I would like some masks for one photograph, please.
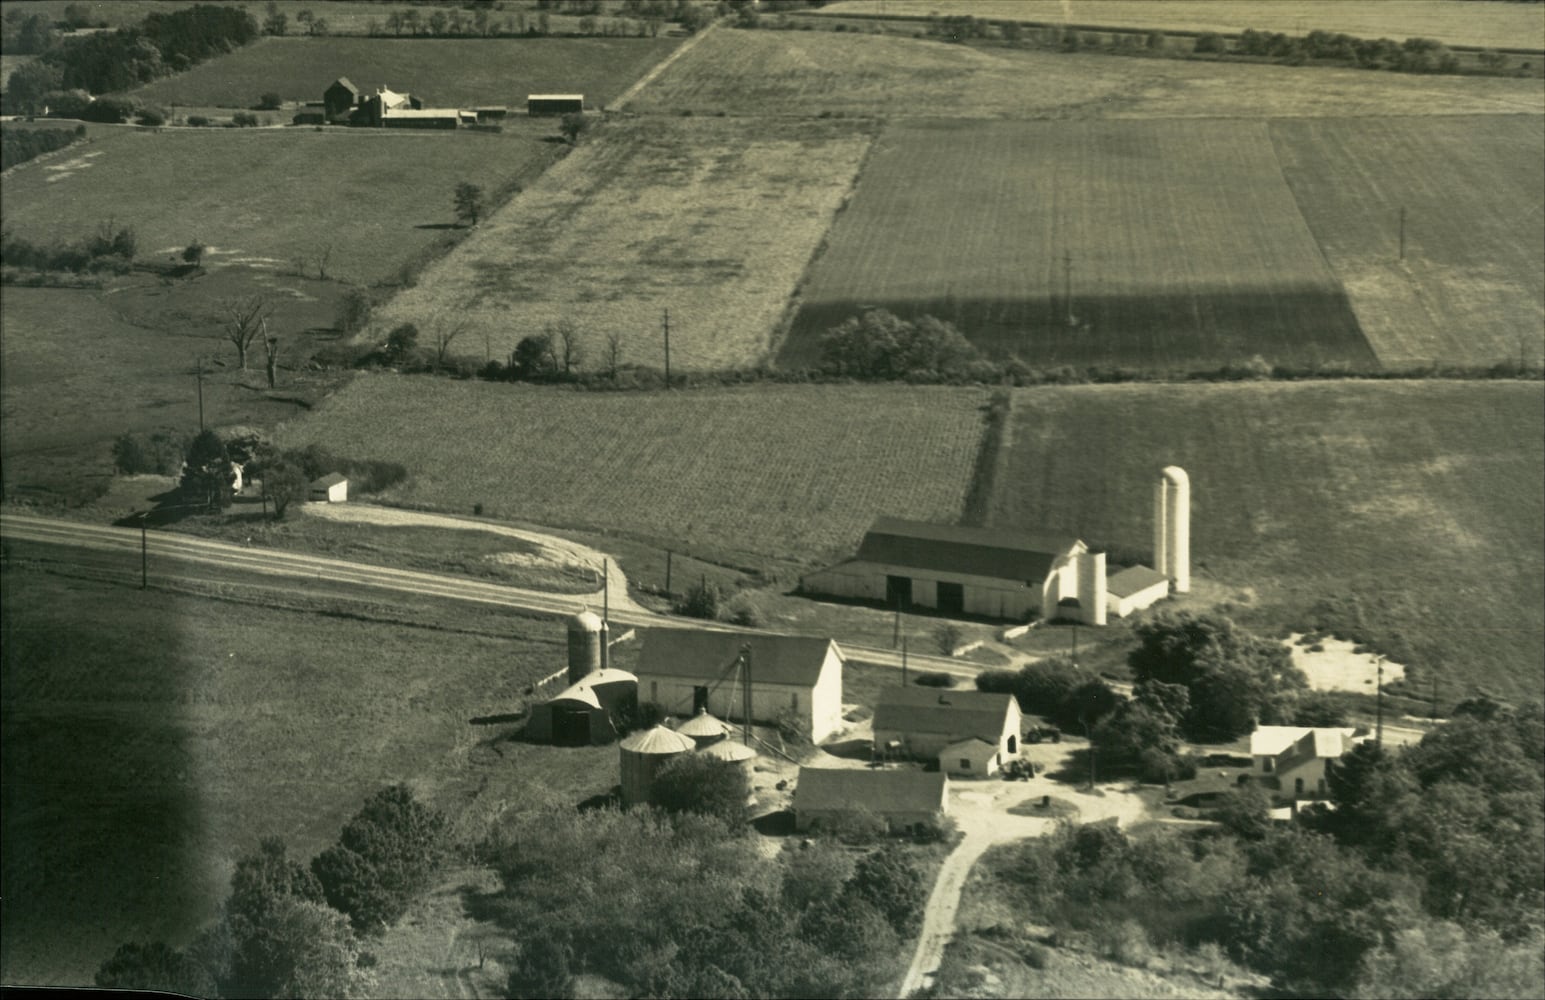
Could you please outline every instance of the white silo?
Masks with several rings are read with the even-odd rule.
[[[1154,553],[1155,569],[1171,579],[1174,591],[1182,594],[1189,591],[1189,521],[1190,509],[1189,480],[1185,471],[1176,465],[1163,468],[1159,481],[1155,484]]]
[[[661,724],[648,730],[633,734],[620,743],[620,773],[621,797],[624,805],[633,805],[650,801],[655,775],[668,763],[680,755],[694,751],[696,746],[692,739],[677,733]]]
[[[1087,553],[1077,555],[1078,580],[1077,595],[1080,607],[1080,618],[1086,625],[1101,626],[1107,625],[1107,557],[1105,552]]]
[[[570,685],[576,684],[586,676],[602,668],[603,648],[607,639],[605,625],[602,619],[589,611],[581,611],[568,619],[568,680]]]

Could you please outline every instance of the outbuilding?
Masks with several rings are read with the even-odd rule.
[[[804,577],[801,587],[811,593],[876,601],[891,609],[932,608],[948,614],[964,614],[1022,621],[1034,615],[1074,617],[1089,624],[1105,624],[1105,555],[1091,552],[1079,538],[1052,532],[1026,532],[944,525],[881,516],[864,536],[855,557]],[[1065,598],[1077,598],[1076,608],[1061,604]]]
[[[1326,797],[1328,791],[1326,777],[1327,764],[1342,757],[1358,742],[1356,729],[1347,727],[1326,727],[1258,726],[1251,736],[1252,777],[1294,799]]]
[[[584,97],[580,94],[529,94],[527,100],[528,115],[560,115],[574,113],[582,113],[584,109]]]
[[[991,776],[999,770],[999,750],[997,746],[978,737],[971,737],[951,744],[940,751],[938,757],[940,771],[954,777],[978,778]]]
[[[1144,566],[1125,567],[1107,578],[1107,608],[1110,615],[1119,618],[1124,618],[1155,603],[1169,595],[1170,579],[1152,568]]]
[[[744,721],[748,696],[752,721],[772,724],[791,715],[818,743],[841,727],[843,655],[836,643],[828,639],[772,634],[746,634],[688,629],[646,629],[637,667],[640,701],[655,704],[665,715],[692,716],[704,710],[722,720]]]
[[[964,741],[977,739],[991,747],[994,769],[1018,755],[1022,716],[1018,703],[1012,694],[946,690],[895,685],[881,689],[872,722],[876,752],[888,754],[897,746],[903,755],[922,760],[937,759],[943,751]]]
[[[627,671],[607,668],[589,673],[548,701],[533,708],[526,724],[525,735],[527,739],[563,746],[599,745],[610,742],[621,732],[636,706],[637,696],[637,678]]]
[[[806,831],[817,825],[841,822],[844,817],[854,813],[869,813],[879,817],[894,831],[933,822],[948,813],[948,779],[946,773],[904,769],[800,768],[794,795],[795,829]]]
[[[693,741],[660,724],[648,730],[632,734],[620,743],[621,801],[626,805],[634,805],[651,801],[655,776],[671,761],[696,749]]]
[[[309,499],[314,502],[345,502],[348,498],[348,479],[341,474],[334,472],[311,482],[308,494]]]

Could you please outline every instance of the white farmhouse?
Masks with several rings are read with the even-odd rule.
[[[755,635],[685,629],[652,629],[645,631],[637,669],[639,701],[656,704],[668,715],[693,716],[703,710],[721,719],[745,720],[744,706],[749,692],[752,721],[775,724],[785,713],[792,714],[818,743],[841,727],[842,669],[844,658],[836,643],[828,639],[762,634]]]
[[[989,775],[1018,754],[1022,720],[1021,710],[1012,694],[897,686],[882,688],[875,710],[873,726],[876,753],[887,756],[893,747],[904,755],[918,759],[939,758],[947,773],[977,776]],[[970,741],[980,741],[982,747],[970,747]]]
[[[1338,759],[1358,743],[1356,728],[1273,726],[1258,726],[1251,736],[1252,777],[1296,799],[1323,798],[1327,795],[1326,772],[1328,762]]]

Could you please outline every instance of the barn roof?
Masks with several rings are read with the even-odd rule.
[[[1258,726],[1250,736],[1250,752],[1252,756],[1280,756],[1312,734],[1313,740],[1305,747],[1312,749],[1317,757],[1339,757],[1356,732],[1353,728],[1278,726]]]
[[[950,744],[941,750],[939,757],[973,755],[980,757],[988,756],[997,752],[997,747],[995,743],[990,743],[978,737],[973,736]]]
[[[361,91],[346,77],[340,77],[328,88],[329,90],[333,87],[342,86],[353,94],[357,95]]]
[[[898,686],[882,687],[873,719],[873,728],[877,734],[882,730],[893,730],[906,733],[969,734],[988,740],[995,745],[1002,734],[1014,700],[1012,694]]]
[[[553,697],[550,701],[578,701],[595,708],[601,707],[595,688],[616,683],[637,683],[637,677],[629,672],[612,668],[604,668],[591,672]]]
[[[313,489],[325,489],[340,484],[347,483],[347,478],[340,473],[334,472],[317,479],[310,484]]]
[[[1123,569],[1107,578],[1106,592],[1119,598],[1129,597],[1161,583],[1167,583],[1168,579],[1164,574],[1145,566],[1134,566]]]
[[[733,663],[743,646],[749,646],[752,654],[752,682],[813,687],[817,682],[828,653],[836,645],[829,639],[782,635],[729,633],[686,629],[645,629],[637,673],[642,677],[687,677],[710,680],[733,677]]]
[[[1056,559],[1080,544],[1077,538],[1062,534],[1012,532],[999,529],[962,527],[884,517],[877,519],[866,534],[856,555],[859,560],[919,570],[957,573],[1039,584],[1047,575]]]
[[[943,811],[948,780],[944,773],[913,770],[880,770],[849,768],[824,768],[800,767],[794,796],[794,808],[797,813],[802,810],[843,810],[866,809],[877,814]]]
[[[552,100],[583,101],[583,94],[528,94],[527,101],[542,100]]]

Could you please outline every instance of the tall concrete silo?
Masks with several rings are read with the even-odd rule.
[[[1107,625],[1107,556],[1105,552],[1081,553],[1077,558],[1078,572],[1077,595],[1080,607],[1081,620],[1086,624],[1097,626]]]
[[[602,668],[605,643],[607,639],[606,626],[602,619],[589,611],[581,611],[568,620],[568,680],[570,685],[576,684],[586,676]]]
[[[620,752],[621,796],[624,805],[634,805],[650,801],[655,777],[664,766],[680,755],[694,751],[697,747],[691,738],[679,734],[662,725],[658,725],[649,730],[633,734],[619,744]]]
[[[1177,466],[1168,466],[1162,470],[1159,481],[1155,485],[1154,554],[1155,569],[1172,580],[1175,593],[1189,592],[1189,530],[1190,508],[1189,480],[1185,471]]]

